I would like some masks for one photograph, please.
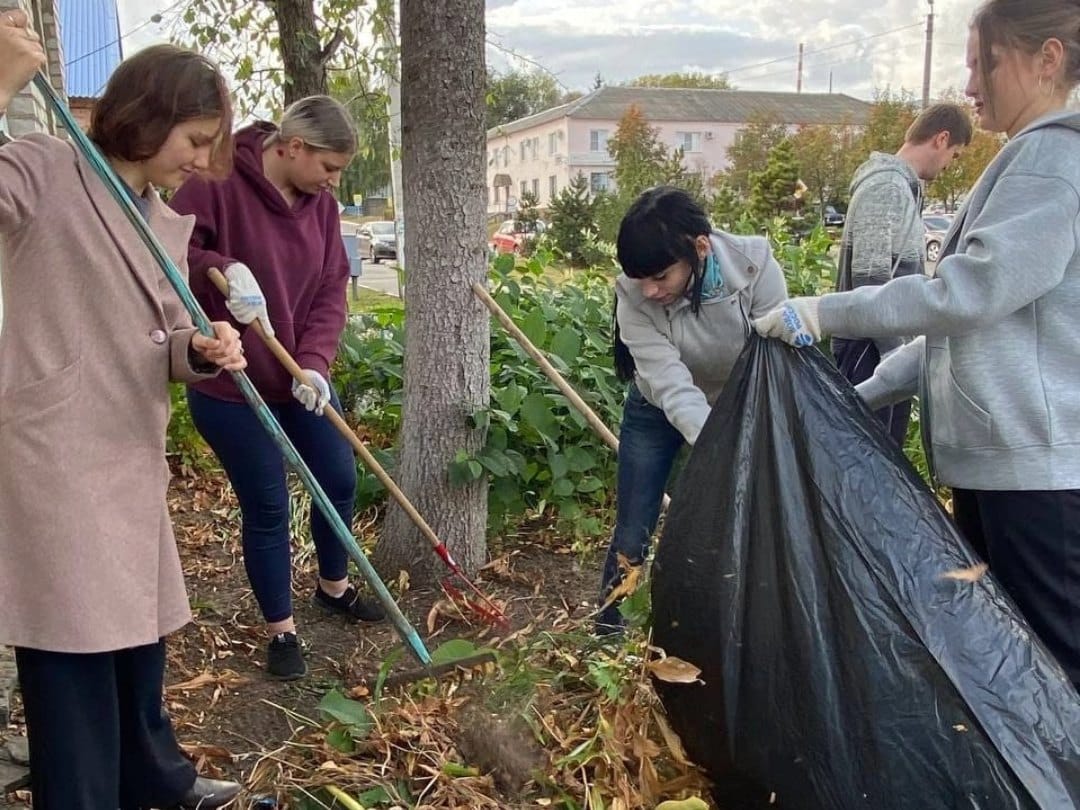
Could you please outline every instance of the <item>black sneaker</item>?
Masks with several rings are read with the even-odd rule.
[[[275,635],[270,641],[267,654],[267,670],[271,677],[280,680],[294,680],[304,677],[307,673],[307,667],[297,634],[288,632]]]
[[[322,590],[321,586],[317,586],[313,599],[313,603],[328,613],[344,616],[352,621],[369,622],[376,622],[383,621],[386,617],[385,611],[376,601],[363,599],[353,586],[349,585],[343,594],[338,597],[332,597]]]

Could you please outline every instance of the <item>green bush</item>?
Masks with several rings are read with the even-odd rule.
[[[528,515],[546,514],[555,517],[566,531],[581,537],[599,535],[605,530],[597,512],[609,505],[613,491],[615,456],[517,343],[498,324],[493,324],[491,342],[491,407],[470,416],[475,425],[487,428],[487,445],[473,457],[461,451],[448,470],[452,480],[463,482],[489,476],[489,527],[493,532],[517,525]],[[610,273],[599,271],[578,271],[571,280],[554,283],[545,277],[553,256],[542,244],[532,258],[516,267],[513,255],[501,255],[495,259],[491,280],[492,296],[607,424],[615,429],[621,417],[624,386],[616,380],[611,359],[611,320],[613,296]],[[345,331],[333,376],[346,410],[367,429],[387,437],[396,435],[401,421],[403,313],[394,309],[352,317]],[[362,470],[357,505],[363,508],[385,496],[374,478]]]

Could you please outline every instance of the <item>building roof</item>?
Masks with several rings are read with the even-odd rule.
[[[843,94],[808,93],[610,86],[600,88],[577,100],[489,130],[488,138],[509,134],[565,117],[578,119],[619,120],[631,105],[638,106],[645,118],[651,122],[670,121],[706,121],[720,123],[747,123],[759,117],[766,117],[785,124],[818,124],[865,123],[871,104]]]
[[[103,90],[108,78],[121,60],[121,39],[116,0],[59,0],[60,32],[64,57],[67,92],[70,98],[97,98]]]

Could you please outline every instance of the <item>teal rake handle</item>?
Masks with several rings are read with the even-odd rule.
[[[241,371],[231,373],[238,387],[264,427],[279,447],[286,459],[295,470],[312,496],[314,503],[333,528],[338,539],[353,560],[387,612],[397,632],[421,665],[430,666],[431,656],[416,631],[405,617],[321,487],[245,373]],[[131,200],[110,166],[76,123],[64,103],[44,76],[39,73],[34,78],[34,84],[48,101],[76,144],[118,203],[154,257],[191,316],[194,323],[205,336],[214,337],[214,332],[209,320],[176,266]]]

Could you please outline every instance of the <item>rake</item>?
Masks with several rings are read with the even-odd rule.
[[[365,465],[387,490],[429,543],[436,554],[446,566],[480,601],[476,602],[461,592],[447,577],[442,583],[443,590],[453,602],[478,616],[487,623],[509,628],[509,621],[504,614],[469,578],[434,531],[361,440],[332,405],[328,404],[322,413],[349,443]],[[279,340],[272,335],[268,335],[260,321],[254,320],[250,326],[280,363],[299,384],[310,385],[303,371]],[[229,282],[217,268],[210,268],[207,273],[211,281],[224,296],[229,295]]]

